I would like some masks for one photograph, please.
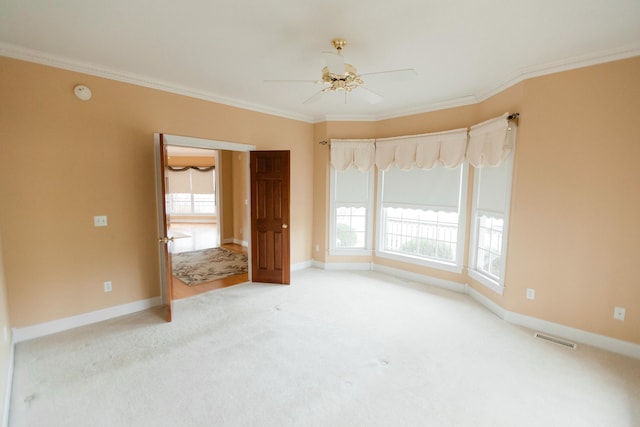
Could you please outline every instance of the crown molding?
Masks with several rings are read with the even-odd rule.
[[[353,121],[368,122],[379,121],[459,107],[477,104],[525,80],[546,75],[634,57],[640,55],[640,42],[635,43],[612,49],[581,55],[545,64],[520,69],[512,73],[494,85],[471,95],[414,108],[398,110],[387,114],[355,115],[337,115],[311,116],[265,106],[201,91],[196,89],[150,78],[64,57],[26,48],[11,44],[0,42],[0,55],[12,58],[77,72],[181,95],[243,109],[313,124],[329,121]]]
[[[364,122],[373,122],[378,120],[376,115],[327,115],[323,116],[316,117],[315,123],[338,121],[347,122],[351,121]]]
[[[135,85],[203,100],[252,111],[281,117],[309,123],[313,123],[313,117],[306,115],[268,107],[211,93],[204,92],[200,90],[135,74],[82,61],[73,60],[68,58],[36,50],[24,48],[16,45],[0,42],[0,55],[16,59],[67,70]]]
[[[605,63],[640,56],[640,42],[612,49],[576,56],[545,64],[523,68],[512,73],[506,78],[491,87],[484,90],[478,91],[475,95],[477,102],[481,102],[523,81],[537,77]]]
[[[388,114],[376,116],[376,121],[379,121],[391,119],[426,113],[436,111],[460,107],[477,104],[479,102],[476,96],[472,95],[439,102],[416,108],[401,110]]]

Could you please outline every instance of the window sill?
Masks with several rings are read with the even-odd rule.
[[[329,255],[332,256],[372,256],[372,249],[338,249],[334,248],[329,250]]]
[[[468,268],[468,275],[476,281],[498,294],[503,296],[504,290],[504,286],[495,280],[491,279],[475,270]]]
[[[395,253],[380,251],[375,252],[375,256],[382,258],[393,260],[440,270],[456,273],[462,273],[462,267],[452,263],[434,261]]]

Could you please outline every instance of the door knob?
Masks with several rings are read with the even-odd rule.
[[[282,224],[282,228],[285,229],[289,228],[288,227],[288,225],[286,224]]]

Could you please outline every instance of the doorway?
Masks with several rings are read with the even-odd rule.
[[[227,190],[219,183],[226,181],[233,183],[233,166],[225,168],[226,162],[221,160],[215,170],[215,180],[218,184],[215,192],[216,218],[214,224],[199,226],[191,224],[178,230],[177,227],[171,227],[171,215],[168,208],[171,191],[168,187],[167,175],[169,171],[167,147],[179,147],[191,149],[205,149],[211,151],[216,150],[220,155],[220,159],[226,158],[230,160],[234,158],[232,154],[236,152],[242,156],[235,156],[236,162],[242,163],[243,158],[242,153],[247,159],[244,165],[238,164],[238,171],[244,170],[247,175],[249,169],[247,153],[256,147],[251,145],[232,143],[183,136],[162,134],[154,134],[154,142],[156,161],[156,181],[158,224],[160,272],[162,300],[168,309],[167,316],[168,321],[172,319],[173,282],[172,259],[173,245],[189,246],[180,242],[180,235],[172,236],[170,232],[182,233],[192,239],[196,239],[203,234],[198,229],[207,228],[211,229],[203,232],[205,236],[219,236],[214,244],[223,245],[229,245],[238,252],[246,251],[249,257],[249,239],[239,239],[232,234],[225,234],[229,228],[233,229],[233,213],[225,220],[229,208],[233,211],[233,202],[226,201],[233,198],[233,190]],[[200,293],[228,284],[229,283],[219,283],[199,284],[188,287],[189,295]],[[250,262],[248,266],[249,271],[244,278],[236,278],[236,280],[249,281],[251,276],[251,267]],[[244,186],[236,183],[236,190],[245,187],[244,193],[249,194],[247,177]],[[250,232],[250,226],[246,226],[245,234]],[[248,215],[243,221],[249,223]]]
[[[246,199],[246,175],[243,152],[167,145],[167,168],[165,175],[167,192],[166,201],[168,236],[174,238],[169,247],[171,254],[171,282],[173,299],[187,298],[198,294],[248,281],[248,242],[242,237],[245,228],[246,207],[241,201]]]
[[[156,160],[156,183],[158,223],[158,248],[162,299],[167,309],[167,320],[172,322],[173,316],[172,256],[171,247],[177,239],[170,234],[170,216],[167,209],[171,195],[166,177],[169,171],[167,147],[174,146],[220,150],[221,163],[216,169],[216,180],[231,183],[238,189],[245,190],[244,194],[219,186],[216,192],[216,200],[219,207],[217,221],[222,243],[237,244],[238,238],[248,250],[248,281],[263,281],[271,283],[289,284],[289,259],[289,151],[255,151],[255,146],[251,145],[156,133],[154,137]],[[239,205],[238,214],[228,215],[225,209]],[[225,167],[225,155],[232,163],[237,160],[237,167]],[[231,241],[224,241],[228,228],[233,229]],[[233,202],[220,202],[225,196],[232,196]],[[232,224],[224,218],[241,218]],[[236,176],[232,170],[239,171]],[[226,178],[230,173],[231,179]]]

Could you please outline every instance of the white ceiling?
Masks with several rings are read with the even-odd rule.
[[[351,119],[374,120],[476,102],[527,77],[640,54],[640,0],[393,0],[321,0],[186,0],[182,1],[132,0],[85,1],[4,0],[0,2],[0,55],[34,61],[307,121]],[[351,94],[346,105],[340,93],[327,93],[317,104],[302,104],[320,88],[312,83],[264,84],[265,79],[319,79],[324,62],[321,51],[332,51],[331,40],[337,36],[348,40],[344,58],[362,73],[412,68],[419,74],[414,80],[402,82],[365,81],[367,88],[385,97],[379,104],[371,105]]]

